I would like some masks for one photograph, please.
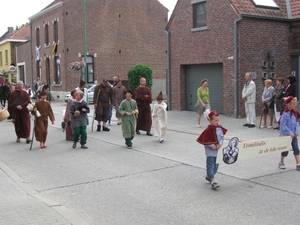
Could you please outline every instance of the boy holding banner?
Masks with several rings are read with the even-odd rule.
[[[300,115],[298,111],[296,109],[297,102],[297,98],[293,97],[294,96],[290,96],[284,99],[284,103],[286,104],[286,108],[283,113],[280,119],[280,135],[278,136],[291,136],[292,138],[292,143],[291,143],[296,163],[296,170],[300,171],[300,164],[299,153],[298,140],[297,138],[299,134],[299,127],[298,120]],[[285,169],[284,158],[288,155],[288,151],[286,151],[281,153],[280,161],[279,164],[279,168],[281,169]]]
[[[219,164],[216,163],[218,151],[222,145],[224,140],[224,135],[225,135],[227,131],[228,130],[219,125],[219,115],[215,110],[211,111],[208,109],[204,111],[204,116],[208,119],[209,123],[208,127],[203,131],[199,137],[198,136],[197,142],[204,145],[205,149],[206,157],[206,169],[207,175],[205,179],[211,183],[211,187],[215,190],[221,186],[214,180],[214,177],[218,169]]]

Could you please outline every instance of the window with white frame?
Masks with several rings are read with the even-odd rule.
[[[82,68],[82,79],[86,81],[88,83],[94,83],[94,67],[93,56],[86,56],[86,66]],[[87,79],[85,76],[85,69],[87,69]],[[84,62],[84,57],[82,57],[82,61]]]
[[[206,1],[200,0],[194,0],[192,1],[193,7],[193,28],[198,28],[205,27],[207,26],[207,22],[206,15],[207,15],[206,10]]]

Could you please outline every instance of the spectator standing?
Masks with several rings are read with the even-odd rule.
[[[264,82],[265,86],[262,96],[262,102],[263,106],[268,110],[264,110],[263,116],[263,120],[264,124],[260,127],[263,128],[269,128],[269,129],[273,128],[273,123],[274,109],[274,98],[273,94],[275,89],[274,88],[272,85],[272,80],[268,79],[267,78]],[[270,123],[268,127],[267,124],[267,115],[269,115],[270,119]],[[272,103],[273,105],[271,105]]]
[[[251,78],[251,74],[250,73],[246,73],[245,75],[245,79],[246,83],[244,85],[242,92],[242,98],[245,103],[246,120],[246,124],[242,125],[250,128],[251,128],[255,127],[256,117],[255,107],[256,97],[256,86],[254,82]]]
[[[198,88],[197,93],[197,98],[198,100],[196,105],[195,106],[195,111],[198,115],[197,116],[197,126],[198,128],[202,127],[200,125],[201,117],[204,112],[206,109],[210,109],[210,104],[208,83],[208,79],[203,79],[201,82],[201,86]]]
[[[151,90],[150,88],[146,86],[146,79],[142,77],[141,79],[140,77],[140,86],[135,89],[135,95],[139,113],[139,116],[137,122],[136,134],[141,134],[139,130],[141,130],[146,131],[146,135],[151,136],[153,136],[150,131],[152,126],[151,109],[150,105],[152,102],[152,95]]]
[[[79,87],[75,88],[75,90],[81,90],[84,94],[83,99],[88,105],[88,92],[86,86],[86,81],[85,81],[81,79],[80,82]]]
[[[274,108],[275,118],[277,122],[279,121],[280,117],[280,114],[282,110],[283,100],[283,92],[284,88],[283,83],[284,79],[282,77],[278,77],[276,80],[276,85],[275,89],[273,93],[274,99]],[[272,128],[275,129],[280,129],[279,122],[278,125],[279,126]]]
[[[283,93],[283,97],[287,97],[290,96],[296,97],[296,77],[293,75],[288,75],[286,81],[287,79],[287,84],[285,88],[284,89]]]

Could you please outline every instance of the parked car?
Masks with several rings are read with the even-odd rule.
[[[94,90],[97,85],[94,85],[88,89],[88,103],[93,103],[94,91]]]
[[[69,93],[65,95],[64,100],[66,102],[66,104],[71,97],[71,94]]]

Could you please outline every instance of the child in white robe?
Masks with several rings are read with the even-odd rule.
[[[167,104],[163,101],[163,97],[162,92],[160,92],[156,99],[157,100],[157,104],[154,106],[152,116],[153,119],[152,122],[154,126],[154,130],[155,136],[157,136],[159,139],[159,143],[161,143],[164,141],[163,138],[166,132],[167,128],[167,110],[166,112]]]

